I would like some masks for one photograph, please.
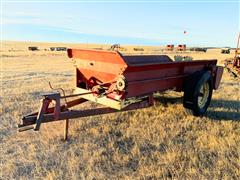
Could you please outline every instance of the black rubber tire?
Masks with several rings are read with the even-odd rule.
[[[192,110],[193,115],[196,116],[201,116],[205,113],[207,109],[210,104],[212,95],[213,87],[213,80],[211,74],[207,71],[199,71],[195,73],[187,78],[184,82],[184,91],[183,106],[188,109]],[[200,107],[198,102],[198,98],[200,94],[200,88],[206,83],[207,83],[209,88],[208,89],[208,94],[206,102],[203,107]]]

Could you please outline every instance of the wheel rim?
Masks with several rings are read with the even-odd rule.
[[[198,97],[198,106],[201,108],[203,108],[206,104],[208,100],[209,94],[209,86],[208,82],[205,82],[200,88],[199,94]]]

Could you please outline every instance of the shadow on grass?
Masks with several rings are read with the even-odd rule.
[[[209,107],[205,116],[213,120],[226,120],[239,121],[240,123],[240,101],[231,100],[217,99],[212,99],[211,102],[210,107]],[[165,105],[170,103],[171,104],[176,104],[174,103],[181,104],[182,104],[183,100],[183,97],[175,97],[177,98],[171,97],[167,97],[161,96],[155,98],[157,102],[158,102]],[[223,109],[221,110],[216,110],[218,109]]]
[[[206,116],[211,119],[216,120],[226,120],[239,121],[240,123],[240,101],[229,100],[217,99],[212,99],[210,106],[210,109],[207,111]],[[215,110],[218,109],[224,109],[222,110]]]

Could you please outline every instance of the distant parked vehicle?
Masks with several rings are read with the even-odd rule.
[[[134,48],[134,51],[144,51],[144,49],[142,48]]]
[[[230,54],[230,48],[222,48],[221,51],[222,54]]]
[[[27,50],[32,51],[39,51],[38,47],[36,46],[31,46],[27,48],[29,49]]]
[[[203,48],[197,47],[195,48],[190,48],[190,51],[205,52],[207,52],[207,48]]]
[[[116,51],[114,50],[118,51],[120,48],[120,44],[114,44],[110,47],[109,51],[110,50]]]
[[[120,44],[113,44],[110,48],[109,50],[114,51],[126,51],[127,49],[123,47],[120,46]]]
[[[53,51],[67,51],[67,48],[65,47],[50,47],[50,50]]]

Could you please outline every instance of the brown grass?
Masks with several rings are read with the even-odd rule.
[[[63,87],[69,94],[74,85],[75,70],[71,62],[64,53],[38,52],[26,52],[25,50],[17,52],[9,51],[11,43],[5,45],[2,53],[3,77],[2,81],[3,91],[0,100],[2,106],[0,131],[1,137],[1,163],[0,167],[1,179],[109,179],[160,179],[240,179],[240,82],[235,80],[225,71],[219,90],[214,92],[213,99],[206,115],[200,119],[188,114],[182,106],[182,94],[170,91],[159,95],[159,100],[154,107],[139,110],[72,120],[70,124],[70,139],[67,143],[61,141],[63,133],[63,122],[44,124],[39,132],[30,131],[21,133],[17,133],[17,124],[23,114],[37,110],[41,93],[51,91],[47,84],[50,80],[55,87]],[[219,58],[221,64],[223,59],[232,55],[222,55],[219,50],[211,50],[207,53],[191,54],[197,58]],[[21,43],[14,45],[14,49],[20,49],[29,45]]]

